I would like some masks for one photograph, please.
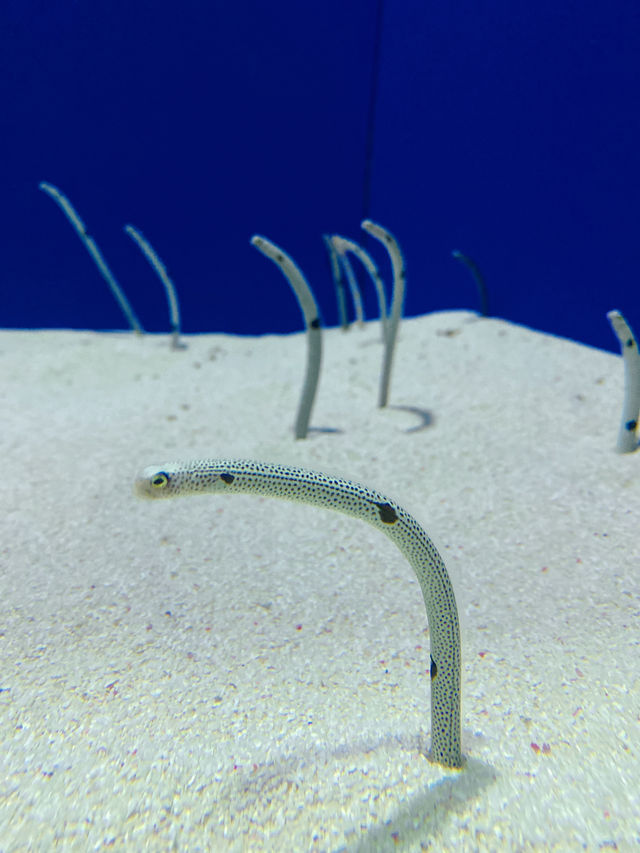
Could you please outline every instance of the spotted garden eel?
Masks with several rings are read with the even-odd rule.
[[[403,254],[397,241],[391,233],[380,225],[370,220],[366,219],[360,224],[363,229],[384,244],[391,260],[393,275],[393,284],[390,310],[386,325],[384,357],[378,396],[378,407],[383,408],[387,406],[392,365],[399,324],[403,308],[406,275]]]
[[[137,495],[147,498],[165,498],[184,495],[211,493],[250,493],[320,506],[362,519],[383,532],[395,543],[414,569],[422,590],[430,632],[430,651],[432,760],[447,767],[459,768],[462,764],[460,725],[460,687],[461,671],[458,615],[453,588],[442,558],[424,530],[409,513],[380,493],[362,485],[304,469],[248,460],[203,459],[187,462],[173,462],[143,469],[134,481]]]
[[[113,294],[134,332],[140,335],[143,331],[140,323],[123,291],[105,260],[93,237],[88,233],[84,223],[67,197],[55,186],[43,181],[39,185],[39,189],[49,195],[58,205],[78,235]]]
[[[322,331],[319,316],[319,309],[313,293],[302,272],[293,259],[278,246],[260,235],[255,235],[250,239],[251,244],[278,266],[286,277],[297,298],[304,316],[307,333],[307,362],[304,383],[295,424],[295,439],[303,439],[307,436],[312,409],[317,390],[322,356]]]
[[[640,356],[636,339],[631,328],[622,314],[617,310],[608,311],[607,316],[620,343],[624,363],[625,387],[622,418],[617,441],[617,450],[622,453],[634,452],[638,447],[638,425],[640,418]]]

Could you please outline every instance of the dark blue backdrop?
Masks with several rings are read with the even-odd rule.
[[[300,263],[317,295],[326,324],[336,323],[336,309],[321,234],[330,230],[358,238],[363,210],[393,231],[404,248],[408,267],[407,314],[478,305],[471,277],[449,254],[456,247],[476,259],[487,280],[493,314],[598,346],[618,350],[604,314],[616,306],[640,332],[638,233],[640,226],[640,5],[637,0],[535,0],[386,1],[383,11],[373,137],[369,135],[379,0],[293,0],[236,2],[137,0],[4,0],[0,14],[0,54],[4,63],[0,145],[3,192],[0,237],[3,279],[0,326],[97,328],[124,327],[118,307],[61,212],[36,186],[45,179],[70,196],[148,330],[168,328],[163,290],[121,227],[128,221],[140,228],[160,252],[179,289],[185,331],[284,332],[302,328],[300,310],[276,268],[247,243],[255,231],[281,244]],[[373,159],[368,189],[364,159],[372,139]],[[369,314],[375,310],[371,287],[367,287]]]

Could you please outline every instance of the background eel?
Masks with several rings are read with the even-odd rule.
[[[359,518],[384,532],[397,546],[413,567],[421,587],[427,613],[430,633],[430,648],[432,760],[447,767],[462,767],[460,721],[460,688],[461,670],[458,614],[453,588],[443,561],[428,535],[410,514],[380,493],[362,485],[304,469],[246,460],[203,459],[192,461],[167,463],[161,466],[145,468],[136,478],[135,491],[141,497],[158,498],[207,493],[250,493],[320,506]]]
[[[290,256],[278,246],[260,235],[254,235],[250,241],[253,246],[279,266],[293,290],[303,312],[307,333],[307,364],[303,388],[295,424],[295,439],[303,439],[307,436],[312,409],[318,385],[322,353],[322,334],[319,310],[315,297],[302,272]]]
[[[386,325],[384,358],[379,389],[378,407],[382,408],[386,406],[388,402],[389,389],[392,364],[399,323],[402,313],[405,290],[406,276],[404,260],[399,244],[393,235],[380,225],[370,220],[366,219],[360,224],[363,229],[384,244],[391,259],[393,278],[391,304]]]
[[[617,441],[617,450],[622,453],[632,452],[638,448],[638,422],[640,418],[640,356],[636,339],[631,328],[622,314],[617,310],[610,310],[607,315],[613,329],[620,343],[624,365],[625,387],[622,418]]]

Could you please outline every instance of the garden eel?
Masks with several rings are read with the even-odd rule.
[[[303,439],[307,436],[312,409],[317,390],[322,356],[322,332],[318,305],[312,291],[300,269],[290,256],[278,246],[260,235],[255,235],[250,240],[251,244],[278,266],[287,279],[297,298],[305,320],[307,343],[307,362],[302,394],[299,404],[295,425],[295,439]]]
[[[86,226],[69,200],[57,187],[43,181],[39,183],[39,188],[53,199],[58,205],[76,232],[86,248],[104,279],[110,288],[122,311],[125,315],[133,331],[139,334],[143,334],[143,329],[128,300],[107,264],[94,239],[87,231]]]
[[[633,332],[623,315],[617,310],[608,311],[607,316],[618,339],[621,347],[624,365],[625,387],[622,419],[618,435],[617,450],[622,453],[633,452],[638,448],[638,424],[640,417],[640,358],[637,342]]]
[[[393,235],[380,225],[370,220],[366,219],[360,224],[363,229],[384,244],[391,260],[393,275],[393,285],[390,310],[386,324],[385,345],[383,364],[379,388],[378,407],[383,408],[388,404],[389,389],[392,365],[399,324],[402,313],[405,290],[405,284],[406,274],[404,260],[399,244]]]
[[[165,498],[184,495],[210,493],[250,493],[320,506],[362,519],[383,532],[394,542],[413,567],[421,587],[426,607],[430,633],[431,719],[432,747],[430,759],[447,767],[459,768],[462,764],[460,725],[460,685],[461,673],[459,623],[454,591],[443,561],[428,535],[409,513],[380,493],[365,486],[305,469],[247,460],[203,459],[187,462],[173,462],[141,470],[135,481],[135,494],[147,498]]]

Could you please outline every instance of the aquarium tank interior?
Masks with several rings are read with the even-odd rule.
[[[185,333],[224,332],[249,336],[302,330],[301,311],[278,270],[250,246],[250,236],[260,233],[286,250],[304,272],[317,297],[325,326],[339,322],[324,234],[341,234],[369,248],[389,281],[388,258],[359,226],[364,217],[384,224],[402,244],[407,266],[406,316],[454,308],[479,309],[478,292],[470,272],[451,255],[456,250],[474,261],[486,282],[489,314],[597,347],[620,351],[605,314],[618,308],[636,330],[640,327],[638,236],[640,225],[640,111],[640,8],[635,0],[577,3],[561,0],[437,3],[420,0],[324,0],[220,3],[202,0],[163,2],[5,0],[0,13],[0,42],[4,63],[1,252],[5,271],[0,325],[10,328],[126,329],[121,311],[64,215],[38,186],[47,181],[69,197],[148,332],[168,331],[167,304],[159,281],[123,226],[133,224],[150,241],[168,269],[179,294]],[[363,286],[366,317],[377,317],[374,288]]]

